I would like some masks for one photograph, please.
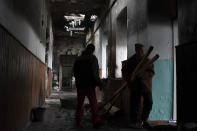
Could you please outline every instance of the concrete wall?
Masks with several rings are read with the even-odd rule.
[[[62,78],[63,74],[62,76],[63,70],[62,63],[60,61],[60,56],[63,55],[80,55],[83,50],[84,50],[85,38],[66,37],[61,38],[61,37],[54,39],[54,43],[53,56],[53,71],[54,75],[56,75],[58,76],[59,88],[63,87],[62,86]]]
[[[67,55],[65,54],[72,55],[79,55],[84,49],[84,43],[85,39],[81,38],[83,39],[79,39],[66,37],[64,38],[59,38],[54,40],[53,58],[54,59],[53,63],[53,67],[55,72],[58,72],[58,70],[60,62],[59,59],[60,61],[60,55]]]
[[[40,106],[44,103],[45,96],[49,94],[50,81],[51,77],[46,76],[51,74],[50,68],[47,75],[47,69],[45,62],[46,38],[46,33],[47,27],[49,32],[49,39],[48,66],[52,69],[52,52],[53,42],[52,25],[50,19],[50,12],[49,12],[47,0],[35,0],[31,1],[21,0],[1,0],[0,3],[0,69],[1,87],[0,92],[1,102],[3,106],[0,109],[0,129],[7,131],[19,131],[23,130],[30,120],[30,113],[32,108]]]
[[[48,23],[49,29],[49,45],[48,58],[48,67],[52,69],[53,55],[53,44],[54,40],[53,35],[52,24],[52,20],[49,16],[50,20],[49,18],[49,25]]]
[[[121,48],[119,46],[120,43],[127,43],[127,48],[121,50],[127,52],[127,57],[129,57],[134,54],[134,44],[138,42],[145,44],[145,51],[151,44],[154,48],[151,57],[156,54],[160,54],[160,59],[154,63],[155,67],[155,72],[156,74],[153,79],[153,98],[154,102],[152,111],[150,115],[150,120],[167,120],[172,119],[173,115],[173,95],[174,85],[173,80],[174,75],[173,56],[174,46],[173,48],[175,37],[178,37],[173,34],[172,18],[171,1],[167,0],[158,1],[152,0],[127,0],[118,0],[105,20],[104,24],[101,28],[101,34],[102,47],[103,51],[102,61],[106,61],[105,57],[111,61],[107,63],[108,71],[108,76],[116,77],[120,77],[120,60],[126,58],[126,57],[123,58],[119,57],[120,55]],[[122,28],[117,22],[117,18],[120,13],[126,6],[127,8],[127,25],[123,24]],[[104,51],[107,42],[110,49],[108,49],[106,55]],[[122,31],[125,27],[123,26],[127,26],[127,31]],[[122,35],[126,32],[127,32],[127,35]],[[123,41],[127,38],[127,42]],[[112,0],[111,3],[114,1]]]
[[[40,106],[44,104],[45,92],[45,76],[46,66],[37,58],[33,55],[28,50],[24,48],[22,44],[18,41],[8,32],[1,26],[0,27],[0,80],[1,78],[0,84],[1,88],[0,89],[0,100],[1,104],[0,113],[0,129],[3,131],[22,131],[27,125],[30,120],[30,113],[32,108]]]
[[[193,0],[188,1],[184,0],[177,0],[178,2],[178,18],[179,36],[179,40],[180,46],[176,48],[177,58],[177,66],[176,64],[177,70],[177,107],[178,105],[177,114],[177,118],[178,122],[182,123],[187,122],[191,122],[196,121],[196,113],[194,105],[190,102],[188,102],[196,96],[193,92],[196,92],[193,86],[189,86],[188,83],[191,85],[193,84],[191,83],[195,83],[195,76],[193,76],[197,73],[195,69],[195,65],[191,59],[195,58],[196,45],[197,41],[197,20],[196,16],[197,10],[197,1]],[[184,75],[184,73],[186,74],[188,75]],[[189,70],[192,69],[192,71]],[[194,66],[194,71],[193,69]],[[187,88],[189,87],[190,89]]]
[[[106,78],[108,77],[108,73],[109,59],[108,61],[109,57],[108,59],[109,55],[109,40],[110,34],[109,36],[110,28],[110,18],[108,15],[104,21],[104,23],[99,30],[100,30],[100,43],[102,50],[101,48],[102,53],[101,54],[101,59],[102,57],[101,61],[102,65],[101,63],[102,73],[102,78]]]
[[[130,1],[128,4],[128,43],[128,56],[134,55],[134,44],[138,42],[145,44],[145,50],[151,45],[155,47],[150,57],[156,54],[160,54],[160,59],[155,62],[155,75],[153,79],[153,98],[154,102],[152,111],[149,118],[151,120],[167,120],[172,119],[173,103],[173,49],[174,49],[173,45],[172,24],[170,12],[171,3],[168,1],[161,1],[157,2],[153,0],[153,1],[144,1],[137,0],[139,1]],[[161,103],[165,103],[162,106]]]
[[[118,20],[118,16],[122,17],[124,16],[121,16],[120,12],[126,7],[127,1],[123,0],[119,0],[114,6],[111,10],[111,12],[107,14],[106,18],[103,21],[103,27],[102,25],[96,33],[95,32],[94,38],[96,38],[98,42],[95,43],[99,43],[100,41],[99,50],[102,52],[100,57],[98,54],[100,63],[101,65],[102,63],[101,69],[102,67],[102,71],[103,77],[109,76],[110,77],[115,77],[120,78],[121,76],[121,61],[125,60],[127,58],[126,54],[128,53],[122,51],[127,47],[127,39],[124,34],[128,33],[127,32],[126,29],[127,21],[125,16],[125,20],[123,21]],[[97,27],[101,21],[99,18],[96,22],[95,27]],[[104,16],[106,12],[103,12],[103,16]],[[117,31],[117,23],[119,28]],[[98,36],[98,32],[100,32],[99,38]],[[113,2],[113,0],[111,0],[111,5]],[[101,56],[102,58],[101,60],[100,58]],[[123,12],[126,13],[127,11]],[[123,39],[124,41],[124,42],[122,41]],[[124,29],[121,28],[123,27]],[[119,47],[121,46],[122,48]]]
[[[145,46],[147,43],[147,32],[148,18],[147,14],[148,14],[147,10],[147,6],[148,2],[147,0],[133,0],[128,2],[128,8],[127,6],[128,12],[128,46],[128,57],[129,57],[134,54],[135,50],[134,48],[134,44],[140,42],[138,43],[143,43]]]
[[[45,62],[45,53],[46,34],[47,14],[47,5],[46,0],[36,0],[32,1],[20,0],[1,0],[0,3],[0,24],[4,26],[7,30],[17,38],[24,46],[26,48],[30,51],[43,62]]]
[[[71,54],[75,55],[79,55],[83,50],[85,48],[84,46],[85,42],[85,38],[81,38],[67,37],[63,37],[65,38],[61,38],[55,39],[54,43],[55,42],[54,48],[56,49],[53,51],[58,51],[57,53],[60,55]]]
[[[95,46],[95,52],[94,53],[98,60],[99,66],[100,70],[101,68],[102,62],[102,58],[101,57],[102,53],[100,52],[102,52],[101,43],[100,38],[101,40],[100,30],[100,29],[96,31],[94,36],[93,43]],[[93,30],[97,29],[96,28],[99,24],[99,22],[97,21],[94,26],[95,29]]]
[[[127,15],[127,0],[118,0],[114,6],[111,11],[111,36],[109,40],[110,40],[109,45],[110,43],[111,53],[111,57],[110,61],[112,61],[111,63],[111,67],[110,67],[112,70],[112,77],[119,78],[121,77],[121,70],[122,66],[121,61],[127,59],[126,52],[125,54],[124,49],[127,49],[127,35],[126,37],[127,31],[127,16],[124,15]],[[121,17],[123,18],[120,18]]]
[[[148,44],[146,45],[153,45],[154,47],[152,54],[158,54],[160,55],[160,59],[155,62],[155,75],[153,79],[153,101],[154,99],[153,109],[150,116],[150,119],[157,120],[166,120],[173,119],[173,101],[174,77],[173,54],[174,46],[173,35],[173,23],[171,15],[171,2],[167,0],[158,2],[159,1],[152,0],[148,5],[149,20],[148,23]]]
[[[100,37],[101,35],[100,39],[101,38],[102,51],[101,55],[102,61],[101,60],[102,65],[101,63],[102,73],[102,78],[107,78],[107,49],[108,41],[107,34],[106,33],[102,33],[104,32],[102,27],[101,31],[100,35],[101,33]]]
[[[121,67],[122,69],[122,61],[126,60],[127,58],[127,7],[125,7],[118,15],[116,21],[116,26],[117,30],[116,31],[116,66],[115,77],[117,78],[121,78],[122,76]]]
[[[178,0],[178,16],[179,30],[179,34],[180,44],[187,44],[192,42],[196,42],[197,40],[197,36],[196,38],[197,32],[197,20],[196,16],[197,8],[197,1],[193,0],[188,1],[182,0]]]
[[[172,119],[173,96],[173,61],[172,54],[173,50],[172,37],[172,27],[170,19],[166,19],[166,22],[162,24],[152,24],[150,20],[149,31],[149,36],[148,40],[149,44],[154,46],[154,50],[151,54],[157,54],[161,55],[159,60],[155,62],[155,75],[153,81],[153,97],[154,101],[153,110],[152,110],[150,119],[154,119],[158,120],[163,119],[167,120]],[[161,106],[160,102],[161,103],[163,104]]]

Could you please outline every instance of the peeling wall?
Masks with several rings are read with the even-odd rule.
[[[45,64],[46,46],[46,42],[50,43],[49,44],[48,59],[48,67],[52,69],[52,58],[53,38],[52,25],[47,0],[35,0],[31,1],[21,0],[1,0],[0,3],[0,70],[0,79],[1,77],[0,86],[1,84],[0,93],[0,97],[2,105],[0,109],[0,129],[6,131],[19,131],[23,130],[30,120],[30,112],[32,108],[43,104],[45,96],[49,95],[49,91],[51,87],[51,72],[47,73],[47,68]],[[46,33],[48,29],[49,40],[46,40]]]
[[[128,20],[128,35],[127,33],[128,39],[128,45],[127,49],[128,53],[128,57],[132,56],[135,52],[134,45],[136,43],[143,43],[145,46],[148,42],[147,41],[147,35],[148,37],[147,31],[148,21],[148,11],[147,7],[148,1],[146,0],[133,0],[128,2],[128,8],[127,6],[128,12],[128,16],[127,14]]]
[[[158,60],[154,63],[155,71],[155,75],[153,79],[153,85],[152,89],[153,97],[153,108],[150,115],[149,119],[152,120],[169,120],[174,118],[172,118],[173,114],[172,115],[173,107],[173,61],[171,60]]]
[[[174,43],[173,39],[173,27],[172,23],[173,23],[171,15],[171,1],[169,0],[155,1],[157,0],[150,0],[148,4],[148,36],[147,47],[153,44],[154,48],[154,49],[150,57],[154,57],[152,56],[159,53],[160,57],[154,64],[155,68],[155,75],[153,78],[153,109],[150,115],[150,119],[153,120],[168,120],[173,119],[173,101],[174,77],[173,54],[174,46],[173,48]]]
[[[179,29],[179,34],[180,44],[187,44],[191,42],[196,42],[197,40],[197,20],[196,16],[197,8],[197,1],[193,0],[188,1],[182,0],[178,0],[178,13]]]
[[[107,72],[108,76],[113,78],[120,77],[120,72],[116,68],[120,68],[120,64],[119,60],[120,53],[118,53],[121,49],[118,47],[121,42],[125,44],[124,39],[127,39],[127,49],[122,49],[127,52],[127,57],[132,56],[135,52],[134,48],[134,44],[139,42],[145,45],[146,50],[150,45],[154,46],[154,49],[150,57],[151,57],[157,53],[160,55],[160,59],[155,63],[155,70],[156,74],[153,80],[153,96],[154,102],[152,111],[150,115],[150,120],[168,120],[172,119],[173,115],[173,88],[174,82],[173,75],[174,69],[173,56],[174,44],[172,20],[171,4],[171,0],[164,0],[160,1],[152,0],[118,0],[105,20],[104,24],[101,28],[101,32],[102,50],[102,63],[107,61]],[[125,33],[121,31],[117,22],[117,18],[120,13],[126,6],[127,8],[127,33],[125,38],[120,36]],[[109,48],[105,54],[106,42]],[[163,83],[162,85],[159,83]],[[112,0],[111,3],[114,1]]]
[[[195,57],[196,59],[197,35],[197,20],[196,16],[197,10],[197,1],[195,0],[185,1],[187,0],[178,0],[178,18],[179,36],[179,40],[180,46],[176,47],[177,63],[177,73],[176,71],[177,77],[177,120],[179,123],[183,123],[196,122],[197,117],[195,104],[194,103],[189,101],[196,99],[196,86],[192,86],[196,83],[196,74],[197,72],[196,67],[196,63],[194,59]]]
[[[111,35],[109,39],[109,45],[111,49],[110,64],[111,76],[115,78],[120,78],[121,76],[121,65],[122,67],[121,61],[125,60],[128,57],[124,55],[123,53],[121,58],[120,54],[126,47],[127,49],[127,37],[123,36],[123,34],[127,34],[127,31],[125,30],[124,31],[120,29],[120,26],[123,26],[125,29],[125,26],[127,27],[127,17],[124,16],[128,13],[127,12],[122,10],[127,9],[127,0],[118,0],[115,4],[111,11],[111,31]],[[118,20],[118,17],[124,17],[124,19],[121,24],[122,25],[118,25],[120,24],[120,20]],[[117,34],[121,33],[122,35],[122,36]],[[121,39],[123,40],[121,43]],[[120,48],[121,46],[122,48],[122,49]],[[120,13],[122,12],[123,14]],[[122,14],[123,16],[121,16]],[[126,25],[124,25],[125,23]],[[125,38],[126,40],[124,40]],[[122,46],[121,44],[122,42]]]
[[[52,20],[49,14],[49,20],[48,18],[49,22],[48,20],[49,23],[48,24],[49,28],[48,26],[49,33],[49,37],[47,41],[48,42],[49,42],[48,58],[48,67],[52,69],[53,55],[53,44],[54,40],[53,35],[52,24]]]
[[[4,26],[7,30],[17,38],[23,45],[43,62],[45,62],[45,56],[46,36],[47,14],[47,5],[46,0],[35,0],[31,1],[21,0],[1,0],[0,3],[0,24]]]
[[[81,38],[67,37],[63,37],[65,38],[61,38],[55,39],[54,43],[55,42],[54,46],[55,50],[53,51],[58,51],[56,52],[60,55],[64,55],[68,54],[69,56],[69,54],[76,55],[80,54],[84,49],[85,48],[84,46],[85,42],[85,38]]]
[[[19,131],[23,130],[25,126],[26,126],[30,119],[30,112],[32,108],[43,104],[45,96],[45,73],[46,69],[45,65],[41,61],[25,48],[24,49],[23,45],[10,34],[1,26],[0,27],[0,80],[1,78],[0,85],[0,100],[1,104],[0,113],[0,129],[3,131]]]
[[[122,71],[121,73],[122,65],[122,61],[126,60],[127,58],[127,7],[126,7],[120,11],[117,17],[116,22],[116,29],[117,27],[116,32],[116,64],[115,77],[117,78],[121,78],[122,76]]]
[[[60,55],[78,55],[85,49],[84,45],[85,41],[85,38],[80,38],[82,39],[71,37],[66,37],[64,38],[59,38],[54,40],[53,58],[54,59],[53,64],[53,70],[56,74],[59,70],[60,58]]]
[[[101,40],[100,39],[101,43],[101,49],[102,47],[101,51],[102,51],[101,55],[102,61],[101,60],[102,65],[101,63],[102,74],[102,78],[107,78],[107,51],[108,39],[106,35],[108,34],[104,33],[103,32],[104,32],[103,29],[102,27],[100,31],[102,32],[100,33],[102,35],[100,36]]]
[[[101,68],[102,62],[101,53],[102,51],[100,39],[100,30],[99,30],[96,32],[95,33],[93,42],[95,46],[95,52],[94,53],[98,60],[99,66],[99,68]],[[95,28],[96,27],[99,25],[95,24]]]
[[[48,67],[47,74],[48,79],[47,83],[46,96],[47,97],[49,97],[51,94],[52,86],[52,82],[53,74],[51,69],[49,68]]]
[[[102,53],[101,54],[101,59],[102,57],[101,61],[102,65],[101,63],[102,73],[102,78],[107,78],[109,74],[108,72],[109,68],[108,65],[109,67],[109,39],[110,35],[109,34],[110,30],[109,32],[110,28],[110,19],[108,15],[104,21],[104,24],[101,26],[100,31],[100,42],[101,46],[102,50],[101,48]]]

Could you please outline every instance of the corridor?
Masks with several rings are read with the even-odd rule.
[[[110,116],[102,113],[103,112],[100,112],[101,120],[102,120],[102,124],[101,128],[97,129],[92,128],[91,118],[91,114],[88,105],[88,101],[85,102],[84,116],[85,116],[82,122],[83,124],[83,128],[78,128],[76,125],[75,121],[75,117],[76,99],[76,91],[74,91],[64,92],[60,91],[56,92],[56,91],[51,94],[50,98],[48,98],[47,97],[45,106],[46,110],[43,117],[43,121],[38,121],[31,124],[25,131],[95,131],[146,131],[148,130],[144,129],[134,129],[128,128],[125,122],[124,117],[120,115],[122,114],[113,115],[111,114]],[[175,124],[161,123],[156,123],[152,122],[153,128],[157,131],[161,131],[165,130],[170,131],[176,131],[176,126]],[[60,99],[64,99],[64,102],[60,103]]]
[[[101,128],[96,130],[120,131],[135,130],[131,119],[133,119],[131,114],[138,110],[138,115],[142,117],[143,111],[147,110],[146,118],[139,118],[138,122],[134,122],[141,128],[142,124],[146,123],[151,125],[154,131],[172,130],[181,131],[197,131],[197,115],[195,103],[197,90],[196,85],[197,64],[195,62],[197,46],[197,0],[0,0],[0,109],[0,131],[55,131],[94,130],[91,120],[90,104],[85,98],[84,113],[82,124],[84,128],[80,129],[76,126],[75,115],[78,100],[77,93],[78,87],[84,87],[76,84],[78,80],[75,74],[74,66],[79,58],[81,59],[83,55],[91,55],[94,61],[83,62],[92,66],[78,66],[83,73],[79,73],[86,84],[90,82],[95,88],[95,94],[92,99],[94,105],[98,105],[99,109],[99,115],[101,119]],[[134,56],[140,58],[137,63],[128,64]],[[87,51],[88,45],[93,45],[92,50]],[[90,90],[90,95],[94,94],[94,90]],[[117,90],[121,90],[116,98]],[[144,128],[139,130],[144,131],[148,129]],[[140,90],[145,87],[147,90]],[[91,74],[91,77],[85,76]],[[97,118],[95,114],[95,122]],[[106,102],[108,103],[103,107]]]

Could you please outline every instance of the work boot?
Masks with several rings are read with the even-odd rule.
[[[142,127],[142,126],[141,122],[137,122],[135,123],[131,123],[127,126],[130,128],[135,129],[141,129]]]
[[[153,129],[151,125],[146,121],[142,122],[142,127],[150,131],[154,130]]]
[[[82,124],[77,122],[76,125],[77,128],[84,128]]]
[[[98,123],[93,124],[93,128],[96,129],[102,128],[100,127],[102,126],[101,122],[96,122]]]

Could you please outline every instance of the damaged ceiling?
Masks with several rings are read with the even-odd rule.
[[[51,0],[51,2],[53,6],[53,12],[60,12],[64,11],[66,13],[70,14],[72,13],[79,14],[83,13],[81,14],[93,13],[93,12],[97,14],[99,14],[100,10],[107,0]]]
[[[54,33],[54,38],[57,39],[64,37],[70,37],[83,38],[85,37],[87,32],[92,26],[94,22],[94,20],[92,21],[89,19],[92,17],[101,15],[100,13],[103,8],[107,5],[108,5],[108,0],[50,0],[50,8],[52,12],[52,16]],[[83,15],[85,17],[82,19]],[[72,18],[74,19],[69,19]]]

